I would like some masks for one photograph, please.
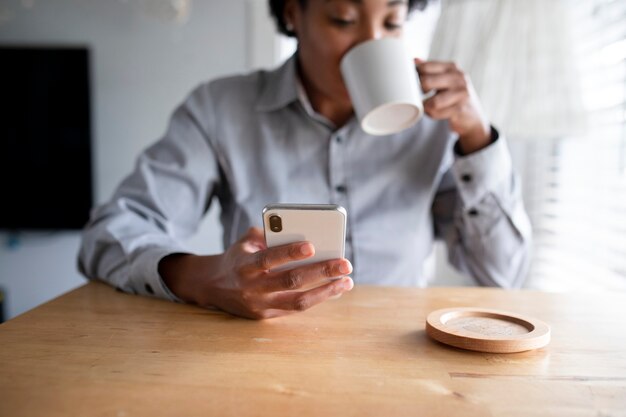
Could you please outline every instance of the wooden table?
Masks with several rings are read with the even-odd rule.
[[[300,314],[261,322],[235,318],[219,312],[120,293],[103,284],[89,283],[0,326],[0,416],[307,416],[320,415],[363,416],[626,416],[626,294],[558,294],[478,288],[445,288],[413,289],[358,286],[350,293]],[[514,354],[487,354],[458,350],[430,340],[424,332],[425,317],[431,310],[456,306],[477,306],[507,310],[540,318],[552,326],[552,342],[544,349]]]

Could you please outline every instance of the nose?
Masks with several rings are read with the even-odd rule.
[[[371,40],[382,39],[385,35],[385,29],[379,25],[373,22],[369,22],[361,26],[360,36],[359,43]]]

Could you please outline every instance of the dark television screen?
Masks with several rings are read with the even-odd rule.
[[[92,203],[92,178],[90,81],[89,54],[87,48],[69,47],[16,47],[0,46],[0,196],[0,229],[11,230],[72,230],[82,228],[87,220]]]

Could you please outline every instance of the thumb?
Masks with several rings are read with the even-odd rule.
[[[256,227],[250,227],[246,233],[241,237],[240,241],[246,248],[252,252],[254,252],[265,249],[268,247],[266,246],[264,233],[262,228]]]

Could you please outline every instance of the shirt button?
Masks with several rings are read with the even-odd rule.
[[[472,178],[471,174],[466,173],[461,176],[462,181],[466,183],[470,182],[472,179]]]
[[[339,185],[335,187],[335,190],[339,193],[345,193],[347,189],[344,185]]]
[[[468,214],[473,217],[478,216],[479,213],[477,209],[473,208],[468,211]]]
[[[341,136],[336,136],[335,139],[336,143],[341,144],[343,143],[343,137]]]

